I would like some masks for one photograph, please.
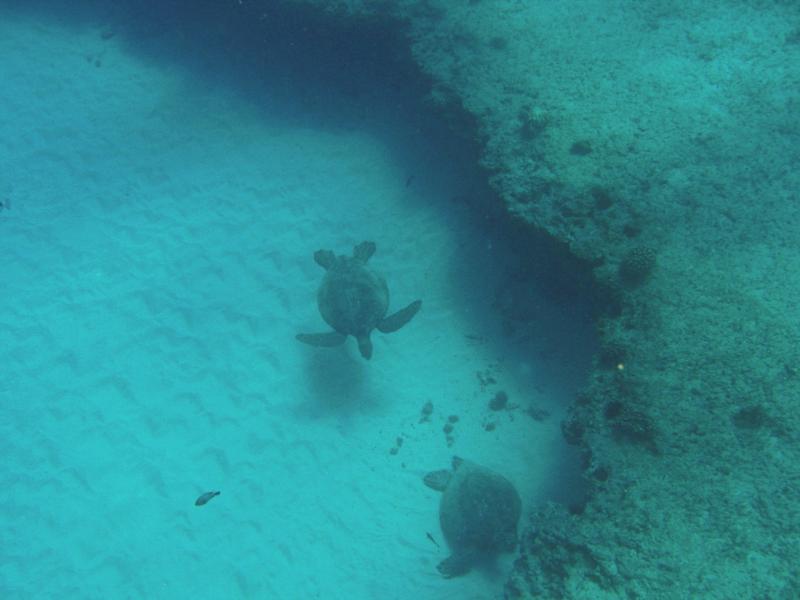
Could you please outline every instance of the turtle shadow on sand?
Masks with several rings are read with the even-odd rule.
[[[514,551],[517,543],[517,527],[521,512],[521,499],[513,485],[502,476],[488,469],[454,456],[451,469],[435,471],[427,474],[423,481],[428,487],[442,492],[439,511],[440,525],[452,554],[436,566],[444,577],[449,578],[465,574],[474,566],[492,559],[500,553]]]
[[[307,419],[314,419],[327,416],[346,417],[375,410],[379,405],[381,396],[372,386],[370,380],[366,375],[366,367],[361,360],[342,351],[338,352],[312,353],[307,356],[304,382],[307,393],[303,395],[303,400],[293,408],[295,415]]]
[[[404,308],[388,316],[389,296],[388,288],[383,277],[367,267],[367,262],[376,250],[375,242],[365,241],[354,247],[353,256],[336,256],[331,250],[319,250],[314,253],[314,260],[327,271],[317,293],[318,308],[323,318],[334,330],[330,332],[309,334],[305,333],[297,334],[295,338],[304,343],[321,347],[331,347],[343,344],[349,334],[356,338],[361,355],[366,359],[371,359],[373,348],[370,335],[373,328],[385,333],[397,331],[411,320],[421,307],[421,301],[417,300]]]

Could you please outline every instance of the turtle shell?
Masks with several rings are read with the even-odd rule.
[[[369,334],[385,316],[389,305],[389,294],[387,284],[381,276],[367,268],[361,260],[349,257],[338,257],[335,264],[327,271],[317,295],[318,306],[323,319],[337,332],[350,335]]]
[[[440,523],[444,535],[450,545],[455,551],[466,550],[489,554],[512,551],[516,545],[516,531],[521,512],[521,500],[515,488],[508,480],[496,473],[473,463],[462,461],[454,471],[442,495],[440,506]]]

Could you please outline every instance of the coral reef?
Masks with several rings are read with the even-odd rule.
[[[797,18],[789,3],[696,3],[678,10],[669,3],[631,3],[610,13],[605,4],[528,2],[500,11],[496,3],[401,0],[389,3],[346,0],[336,3],[341,18],[390,17],[403,24],[412,55],[431,84],[430,101],[464,138],[480,145],[481,161],[507,212],[534,237],[547,236],[573,257],[556,270],[577,280],[589,270],[595,286],[553,286],[576,293],[594,293],[605,309],[598,321],[602,349],[586,389],[578,396],[562,429],[567,440],[580,448],[590,491],[582,510],[547,509],[533,519],[505,593],[510,598],[800,598],[800,537],[796,533],[798,490],[790,484],[800,462],[800,411],[791,399],[800,396],[800,334],[796,325],[800,251],[797,237],[800,146],[796,112]],[[503,309],[513,317],[525,312],[506,301]],[[302,0],[305,5],[330,6],[323,0]]]
[[[620,278],[627,284],[635,285],[643,283],[651,274],[656,265],[656,253],[653,248],[646,246],[636,246],[627,252],[620,263],[619,270]]]

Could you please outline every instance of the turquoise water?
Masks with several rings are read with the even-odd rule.
[[[515,555],[506,554],[459,579],[443,580],[435,565],[449,554],[438,523],[438,494],[421,484],[426,472],[446,467],[455,453],[492,468],[511,480],[523,498],[523,518],[546,500],[579,501],[575,460],[562,441],[558,422],[587,370],[593,342],[588,310],[542,288],[490,210],[477,208],[491,200],[467,148],[414,106],[414,90],[400,74],[380,74],[366,63],[343,77],[323,51],[292,62],[292,48],[271,40],[256,44],[252,20],[203,15],[189,24],[182,12],[155,14],[43,5],[31,11],[7,4],[0,12],[0,136],[4,158],[0,167],[0,252],[4,262],[0,314],[2,489],[0,593],[7,598],[498,598]],[[369,264],[388,279],[391,311],[421,297],[424,309],[398,333],[373,335],[375,357],[364,362],[351,337],[343,347],[314,349],[294,341],[297,331],[325,331],[314,298],[323,273],[311,257],[321,247],[346,255],[361,240],[376,240],[377,252]],[[507,409],[493,412],[487,403],[501,389],[510,397]],[[459,416],[449,442],[442,430],[450,415]],[[193,504],[200,493],[222,492],[202,507]],[[420,420],[426,401],[434,405],[430,420]]]

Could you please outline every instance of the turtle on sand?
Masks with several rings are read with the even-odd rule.
[[[436,567],[445,578],[466,574],[476,562],[483,558],[490,558],[500,553],[513,551],[517,542],[517,526],[521,511],[521,502],[518,492],[508,480],[493,471],[454,456],[452,470],[442,470],[429,473],[424,478],[425,485],[442,492],[439,513],[441,529],[452,551],[452,555],[439,563]]]
[[[374,328],[384,333],[394,332],[409,322],[421,307],[421,301],[417,300],[406,307],[388,316],[389,294],[385,279],[367,267],[366,263],[376,250],[375,242],[364,241],[355,247],[352,256],[336,256],[331,250],[319,250],[314,253],[314,260],[327,271],[317,294],[318,307],[323,319],[335,330],[327,333],[299,334],[295,337],[300,341],[314,346],[329,347],[343,344],[348,335],[356,337],[361,355],[367,359],[371,358],[373,349],[370,334]]]

